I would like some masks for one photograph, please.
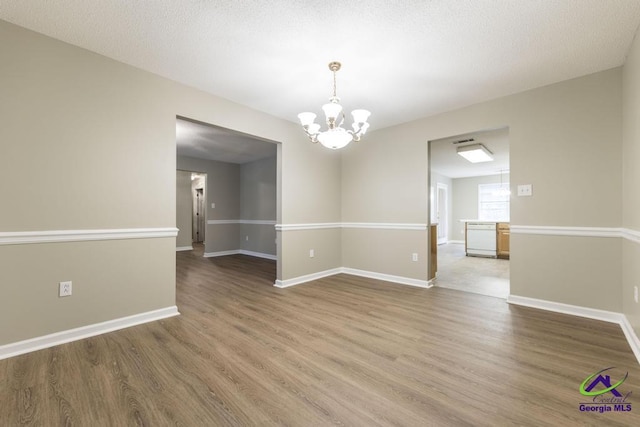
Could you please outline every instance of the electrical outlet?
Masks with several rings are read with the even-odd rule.
[[[634,297],[635,303],[638,303],[639,301],[639,297],[638,292],[639,294],[638,287],[639,286],[634,286]]]
[[[65,281],[63,282],[59,282],[59,297],[64,297],[73,295],[72,294],[72,281]]]
[[[412,256],[412,261],[417,262],[418,260],[418,253],[413,253]]]
[[[314,249],[310,249],[309,253],[309,257],[312,258],[315,256],[315,252]]]
[[[249,235],[245,236],[245,240],[248,241],[249,241],[249,236],[247,236]]]

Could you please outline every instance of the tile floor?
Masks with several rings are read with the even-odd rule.
[[[436,286],[469,292],[506,299],[509,294],[509,261],[500,259],[477,257],[466,257],[463,244],[453,243],[438,245],[438,267],[435,284]]]

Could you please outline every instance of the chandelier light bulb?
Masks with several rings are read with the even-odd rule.
[[[312,124],[317,116],[316,115],[315,113],[309,112],[304,112],[297,115],[300,121],[302,126],[308,126]]]
[[[352,110],[352,115],[354,123],[366,123],[368,118],[369,117],[371,113],[367,110],[362,109]]]
[[[322,110],[324,111],[326,118],[327,123],[331,122],[335,122],[338,117],[342,111],[342,106],[336,102],[330,102],[322,106]]]

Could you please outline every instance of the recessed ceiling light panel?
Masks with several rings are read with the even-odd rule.
[[[467,160],[472,163],[478,163],[492,161],[494,160],[492,154],[484,145],[480,144],[471,144],[473,145],[462,146],[457,148],[457,153],[463,157]]]

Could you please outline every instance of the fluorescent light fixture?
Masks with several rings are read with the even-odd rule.
[[[457,148],[457,153],[463,157],[467,160],[472,163],[477,163],[484,162],[493,161],[493,157],[491,152],[485,147],[481,144],[474,144],[470,145],[464,146]]]

